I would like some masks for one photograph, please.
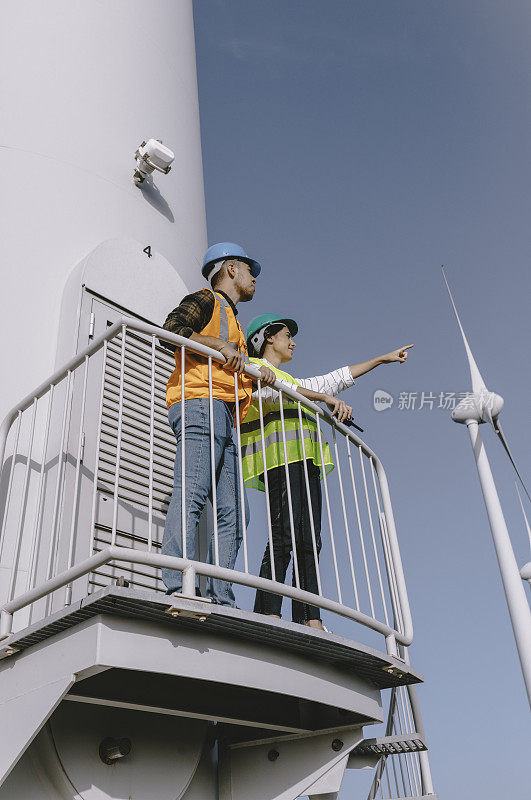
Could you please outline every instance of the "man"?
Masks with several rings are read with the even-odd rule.
[[[251,403],[252,382],[243,370],[248,361],[245,337],[237,319],[237,303],[252,300],[261,266],[247,255],[240,245],[225,242],[214,245],[206,251],[202,273],[212,286],[186,296],[168,316],[164,325],[166,330],[218,351],[226,359],[224,364],[212,360],[210,376],[208,359],[186,348],[184,368],[184,420],[182,399],[181,348],[175,350],[176,368],[168,380],[166,396],[169,421],[177,440],[173,491],[167,515],[162,545],[162,554],[194,559],[196,529],[208,496],[212,499],[209,390],[211,384],[213,400],[214,458],[216,482],[217,542],[211,537],[209,551],[209,562],[233,569],[242,537],[241,501],[249,517],[247,499],[240,497],[236,448],[232,438],[235,409],[235,372],[237,376],[240,421],[244,419]],[[209,579],[207,594],[212,601],[224,605],[234,606],[235,599],[231,583]],[[182,589],[182,574],[178,571],[163,568],[162,577],[169,594]],[[271,385],[275,379],[272,371],[266,367],[261,373],[265,385]],[[183,476],[181,466],[184,427],[185,472]],[[184,515],[182,510],[183,477],[184,482]],[[182,526],[183,515],[185,519],[184,546]]]
[[[302,435],[297,403],[283,396],[284,429],[291,499],[291,516],[289,507],[279,393],[275,389],[260,390],[264,423],[265,450],[275,579],[284,582],[295,542],[293,586],[298,575],[300,589],[318,594],[317,566],[321,542],[321,493],[320,480],[324,470],[327,474],[334,466],[328,443],[324,441],[320,447],[314,414],[302,410]],[[268,365],[278,380],[284,382],[312,401],[325,403],[340,423],[351,417],[352,408],[334,396],[354,384],[354,379],[382,364],[405,361],[411,345],[357,365],[344,367],[322,376],[298,380],[280,369],[281,364],[291,361],[296,346],[293,337],[299,332],[295,320],[281,318],[273,314],[264,314],[252,320],[247,330],[247,343],[252,363],[262,368]],[[258,391],[246,420],[241,427],[243,469],[245,485],[265,489],[263,453],[258,398]],[[292,620],[323,630],[318,607],[292,601]],[[254,612],[280,617],[282,597],[258,590],[256,596]],[[271,549],[266,546],[259,576],[272,578]],[[309,499],[306,485],[306,474],[308,479]]]

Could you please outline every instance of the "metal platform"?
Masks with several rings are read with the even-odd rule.
[[[265,644],[310,657],[356,674],[379,689],[422,682],[422,675],[399,659],[365,645],[328,632],[323,632],[286,621],[262,616],[255,613],[174,596],[170,598],[163,593],[118,586],[109,586],[17,632],[0,644],[0,658],[22,651],[97,615],[108,615],[146,620],[161,626],[175,626],[189,630],[198,629],[203,634],[209,631],[229,637]],[[169,607],[193,616],[169,616]]]

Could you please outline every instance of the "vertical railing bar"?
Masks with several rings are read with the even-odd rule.
[[[320,424],[320,414],[316,412],[316,421],[318,436],[318,440],[320,451],[321,466],[323,473],[323,478],[329,526],[335,574],[337,586],[339,603],[342,603],[342,597],[340,585],[334,536],[333,531],[333,527],[328,489],[326,473],[326,467],[324,461],[324,454],[322,442],[322,438]]]
[[[415,790],[415,795],[420,796],[422,794],[420,786],[420,782],[418,774],[418,770],[417,761],[415,757],[418,753],[412,752],[406,754],[406,756],[410,761],[411,772],[413,777],[413,782]]]
[[[404,796],[406,796],[407,792],[406,784],[402,762],[400,755],[397,755],[397,759],[400,771],[403,788]],[[395,735],[400,735],[396,723],[395,719],[394,726]]]
[[[65,443],[68,448],[67,435],[67,430],[69,430],[69,412],[71,396],[72,380],[73,371],[68,369],[67,376],[67,383],[65,401],[62,424],[61,439],[57,465],[58,469],[53,508],[54,509],[50,531],[50,540],[45,580],[50,579],[53,575],[56,564],[58,552],[58,535],[56,538],[56,532],[58,524],[59,511],[61,504],[62,486],[64,455]],[[46,598],[45,609],[45,615],[47,614],[53,599],[53,593]]]
[[[382,545],[383,552],[388,580],[389,595],[393,612],[395,618],[394,623],[397,630],[403,633],[404,629],[402,611],[400,605],[400,601],[396,579],[396,574],[390,546],[388,538],[387,521],[381,507],[374,465],[372,455],[369,459],[374,493],[376,501],[379,520]]]
[[[390,695],[388,713],[385,732],[386,737],[392,735],[394,723],[394,719],[396,704],[396,697],[397,687],[392,687]],[[376,770],[376,775],[380,781],[383,773],[382,764],[382,759],[378,764]],[[387,779],[389,783],[388,762],[388,757],[384,757],[383,761],[384,766],[387,770]],[[396,772],[394,766],[393,756],[390,755],[391,760],[396,779]],[[391,792],[389,788],[389,793],[391,796]]]
[[[399,726],[399,735],[402,735],[406,733],[404,726],[404,723],[401,711],[400,704],[400,694],[401,693],[397,692],[396,716]]]
[[[111,541],[111,545],[114,546],[116,542],[118,514],[119,480],[121,449],[123,418],[123,400],[125,376],[126,331],[126,325],[121,325],[122,335],[120,365],[120,379],[118,417],[117,442],[116,451],[115,476],[113,498],[113,511]]]
[[[412,752],[411,755],[413,767],[413,771],[415,783],[417,787],[417,792],[419,796],[422,796],[422,779],[421,774],[419,752]]]
[[[48,443],[52,410],[55,385],[51,383],[49,400],[47,412],[43,446],[41,467],[39,473],[39,479],[37,495],[36,512],[36,518],[33,533],[31,548],[31,558],[26,589],[26,591],[33,587],[36,579],[37,563],[37,552],[40,548],[40,542],[42,530],[42,514],[44,498],[44,476],[46,465],[46,458]],[[33,604],[30,611],[30,622],[33,608]]]
[[[392,736],[394,731],[396,732],[395,716],[396,712],[397,694],[397,687],[392,687],[391,692],[387,723],[385,736]],[[397,797],[399,794],[399,787],[395,764],[395,758],[392,754],[391,761],[395,781]]]
[[[17,534],[15,546],[15,550],[11,572],[8,594],[8,601],[12,600],[15,588],[16,580],[16,574],[20,556],[22,541],[22,532],[25,504],[26,506],[26,497],[31,467],[31,461],[33,446],[36,412],[38,399],[36,396],[33,401],[27,461],[26,466],[22,494],[22,498],[17,529]]]
[[[398,693],[402,723],[403,728],[402,733],[407,734],[411,733],[409,726],[409,722],[405,706],[404,700],[403,687],[400,687]]]
[[[338,479],[339,483],[343,517],[345,529],[345,534],[349,559],[350,568],[356,605],[356,608],[359,612],[360,608],[357,585],[355,574],[354,567],[347,514],[343,485],[339,453],[337,442],[336,430],[334,426],[332,429],[333,435],[334,451],[336,459]]]
[[[407,719],[407,714],[405,700],[405,691],[404,687],[401,687],[401,691],[399,693],[399,701],[402,708],[402,715],[404,722],[404,733],[410,733]],[[411,768],[411,772],[413,775],[413,782],[415,785],[415,791],[420,795],[420,788],[417,782],[417,778],[411,753],[405,753],[406,761],[406,766],[408,763]]]
[[[400,724],[400,734],[406,734],[404,722],[401,711],[400,704],[400,692],[399,697],[397,704],[397,711],[398,717]],[[403,754],[405,757],[405,763],[408,780],[411,792],[413,792],[413,783],[411,778],[411,774],[409,762],[407,756],[409,754]]]
[[[95,540],[95,533],[97,498],[98,473],[99,469],[99,453],[101,441],[101,436],[103,415],[104,395],[106,371],[108,346],[108,340],[105,339],[103,349],[102,370],[101,377],[101,384],[98,425],[96,439],[94,469],[94,481],[92,502],[89,556],[93,555]]]
[[[155,400],[155,375],[156,353],[156,338],[153,334],[151,345],[151,381],[150,404],[150,426],[149,449],[149,468],[148,501],[148,527],[147,548],[148,552],[152,552],[153,530],[153,469],[154,447],[154,422]]]
[[[186,462],[185,458],[186,454],[186,444],[185,440],[186,418],[185,391],[185,369],[186,349],[183,344],[181,347],[181,537],[183,554],[183,558],[187,558],[186,499],[186,477],[185,470]]]
[[[2,529],[0,533],[0,556],[1,556],[3,549],[7,519],[9,508],[12,486],[14,475],[14,470],[18,448],[18,444],[21,426],[22,411],[18,410],[17,423],[13,451],[12,461],[10,469],[8,485],[4,509],[4,516],[2,525]]]
[[[58,457],[57,467],[58,471],[53,508],[54,508],[52,522],[50,529],[51,532],[46,573],[45,577],[46,581],[52,577],[52,567],[54,558],[55,538],[55,533],[59,503],[61,481],[62,477],[63,453],[65,442],[66,424],[68,413],[69,397],[72,372],[69,370],[67,374],[67,385],[62,424],[61,441]]]
[[[289,468],[287,450],[287,446],[283,405],[283,393],[279,390],[279,403],[284,456],[284,460],[289,516],[292,545],[293,567],[293,572],[295,580],[296,588],[300,589],[300,580],[297,550],[297,545],[295,535],[290,481],[289,472]]]
[[[367,482],[366,477],[363,460],[363,455],[361,447],[358,447],[360,458],[361,468],[368,515],[372,541],[377,571],[382,602],[386,624],[389,625],[387,606],[384,592],[378,553],[377,549],[371,510],[370,505]]]
[[[420,761],[418,752],[413,752],[411,755],[412,767],[417,793],[421,794],[422,779],[420,765]],[[416,733],[409,697],[406,697],[406,690],[403,686],[403,692],[404,704],[409,730],[411,734]]]
[[[263,408],[261,392],[261,380],[257,379],[257,384],[260,426],[262,447],[263,466],[264,470],[264,484],[266,500],[266,513],[268,528],[268,536],[270,555],[271,572],[272,580],[275,581],[276,577],[272,531],[271,514],[269,499],[269,488],[267,470],[267,463],[265,439],[264,425]]]
[[[85,414],[89,360],[89,356],[87,355],[84,360],[84,371],[80,414],[78,444],[74,485],[73,503],[69,539],[69,546],[67,568],[69,568],[73,565],[74,553],[75,530],[78,504],[78,493],[83,446],[84,434],[84,420]],[[65,588],[65,605],[69,605],[71,600],[72,584],[68,584]]]
[[[211,465],[212,487],[213,523],[215,564],[219,567],[219,552],[218,531],[217,508],[217,491],[216,480],[215,457],[214,428],[213,394],[212,391],[212,357],[208,356],[209,401],[210,429],[210,447]]]
[[[373,618],[375,618],[375,614],[373,598],[368,567],[368,563],[366,553],[358,498],[353,469],[349,437],[346,437],[347,452],[355,505],[357,521],[363,560],[371,613]]]
[[[404,628],[403,619],[398,591],[396,581],[396,576],[393,569],[389,568],[389,589],[393,611],[395,618],[394,622],[396,630],[403,632]],[[379,521],[382,533],[382,542],[386,564],[392,565],[392,556],[388,539],[387,523],[384,512],[380,511]]]
[[[400,688],[404,690],[402,693],[402,704],[405,722],[407,729],[406,733],[415,733],[413,726],[412,728],[412,723],[409,706],[409,701],[405,695],[405,691],[404,686]]]
[[[373,780],[369,791],[368,800],[375,800],[378,791],[380,787],[381,778],[383,773],[385,758],[383,754],[377,763]]]
[[[58,510],[57,528],[57,533],[55,545],[54,560],[51,575],[56,574],[58,566],[60,535],[61,526],[63,518],[65,489],[66,485],[66,476],[65,472],[68,464],[68,450],[73,411],[74,390],[75,380],[75,374],[77,367],[72,372],[70,378],[70,394],[68,402],[68,414],[66,422],[65,443],[65,452],[63,462],[63,476],[61,482]]]
[[[413,733],[417,733],[415,724],[410,703],[409,696],[406,697],[406,690],[404,690],[404,700],[406,708],[408,718],[409,722],[410,730]]]
[[[238,460],[238,469],[240,493],[240,506],[243,542],[244,566],[245,573],[249,573],[248,562],[247,537],[247,529],[245,515],[245,493],[243,474],[242,453],[240,431],[239,397],[238,384],[238,373],[234,372],[235,403],[235,410],[236,432]]]
[[[386,756],[384,768],[384,772],[386,777],[387,787],[388,785],[389,798],[393,797],[392,796],[391,787],[388,770],[388,759]]]
[[[304,439],[304,432],[302,418],[301,402],[297,401],[299,421],[299,427],[301,438],[303,457],[303,465],[310,523],[313,550],[319,596],[322,596],[322,590],[319,563],[319,555],[317,549],[313,511],[313,507],[311,499],[305,446]]]
[[[396,769],[396,760],[392,755],[391,760],[393,771],[394,778],[395,782],[396,790],[397,796],[399,792],[399,783],[397,774]]]
[[[378,789],[379,781],[380,769],[383,758],[383,756],[377,761],[375,773],[369,789],[369,792],[367,800],[375,800]]]
[[[404,762],[406,766],[407,778],[409,785],[409,790],[411,793],[412,796],[414,791],[413,785],[413,781],[411,779],[411,772],[409,768],[409,763],[407,759],[407,753],[402,753],[402,756],[404,760]]]

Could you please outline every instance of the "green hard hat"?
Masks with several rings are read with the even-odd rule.
[[[290,332],[291,336],[295,336],[298,331],[298,324],[292,319],[279,317],[277,314],[267,313],[255,317],[248,325],[246,333],[246,340],[248,348],[252,347],[258,353],[263,343],[263,332],[265,328],[273,324],[282,324],[287,326]]]

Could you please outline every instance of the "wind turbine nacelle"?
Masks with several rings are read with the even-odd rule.
[[[498,416],[502,409],[504,404],[503,398],[499,395],[482,388],[480,391],[470,393],[468,396],[461,400],[451,414],[453,421],[464,424],[470,421],[474,421],[479,423],[490,422]]]

